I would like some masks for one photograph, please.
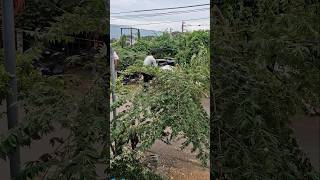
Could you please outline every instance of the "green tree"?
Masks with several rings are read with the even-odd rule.
[[[45,135],[55,130],[56,124],[67,130],[71,134],[66,138],[52,138],[50,141],[55,148],[54,151],[43,155],[40,159],[26,164],[21,174],[21,178],[26,179],[33,179],[42,173],[45,174],[47,179],[93,179],[97,178],[95,169],[98,163],[104,163],[108,174],[109,172],[108,164],[109,164],[107,143],[109,135],[108,126],[108,101],[106,96],[109,82],[105,82],[106,77],[105,74],[108,70],[107,66],[106,59],[97,57],[96,61],[98,71],[91,86],[89,91],[84,93],[83,97],[74,96],[68,92],[66,88],[71,85],[64,78],[54,77],[44,77],[39,75],[32,65],[33,60],[40,58],[44,47],[49,42],[68,42],[73,40],[72,36],[85,32],[107,33],[109,24],[105,5],[105,1],[100,0],[70,1],[54,1],[54,5],[59,5],[58,9],[62,9],[60,13],[54,14],[52,8],[53,17],[47,17],[45,12],[40,11],[39,15],[36,10],[32,10],[35,8],[45,6],[49,3],[51,7],[51,1],[40,2],[32,1],[27,6],[28,9],[18,22],[34,31],[36,27],[41,28],[35,32],[30,34],[33,38],[33,47],[18,56],[18,67],[19,99],[21,105],[26,113],[26,117],[16,128],[12,129],[7,133],[0,136],[0,152],[1,158],[6,159],[7,154],[11,152],[16,146],[28,146],[32,141],[40,139]],[[1,78],[1,100],[9,91],[6,87],[7,76],[3,70],[3,57],[1,56],[0,66]],[[39,19],[39,24],[29,24],[32,18]],[[103,148],[99,149],[95,148],[97,144],[102,145]]]
[[[292,130],[289,126],[290,118],[300,112],[306,102],[314,106],[319,105],[319,81],[320,74],[318,61],[319,57],[319,28],[317,24],[319,17],[317,10],[320,4],[315,1],[278,1],[264,0],[262,1],[223,1],[219,9],[216,5],[212,10],[212,16],[213,27],[211,35],[211,43],[213,55],[213,82],[214,116],[212,127],[215,127],[211,136],[213,140],[211,157],[216,160],[216,165],[212,170],[216,177],[224,175],[225,179],[318,179],[319,177],[310,163],[298,146]]]
[[[117,102],[112,106],[111,111],[116,108],[131,105],[123,112],[119,113],[115,120],[112,120],[111,126],[114,127],[111,134],[112,146],[112,168],[119,168],[123,162],[122,160],[127,158],[136,159],[135,163],[139,162],[143,164],[143,159],[139,155],[152,147],[156,140],[162,140],[167,143],[169,143],[179,137],[183,137],[184,141],[181,148],[183,149],[190,145],[203,165],[207,165],[209,157],[209,116],[205,111],[201,104],[201,98],[208,96],[209,92],[210,73],[209,68],[209,56],[207,47],[204,47],[198,54],[193,57],[193,63],[185,67],[178,67],[173,71],[163,71],[157,68],[147,67],[142,66],[142,62],[136,64],[129,67],[124,73],[124,75],[131,75],[139,73],[153,74],[155,78],[149,86],[148,91],[144,91],[142,84],[139,83],[137,88],[130,88],[130,86],[123,86],[120,80],[118,83],[117,92],[119,92]],[[124,173],[125,177],[130,178],[133,173],[132,162],[127,164]],[[134,137],[139,137],[139,143],[136,147]],[[168,128],[172,130],[171,134],[164,133]],[[119,76],[119,80],[123,78]],[[112,169],[116,172],[118,170]]]
[[[159,178],[147,168],[139,154],[149,148],[158,139],[163,139],[163,131],[167,126],[173,129],[172,138],[182,135],[186,140],[183,146],[192,145],[199,158],[205,165],[208,159],[209,141],[209,118],[200,104],[200,98],[207,95],[209,90],[209,68],[208,47],[203,45],[189,57],[191,62],[189,66],[179,68],[173,72],[163,72],[153,69],[141,68],[138,61],[126,71],[126,75],[138,72],[148,72],[157,76],[154,83],[147,93],[141,90],[133,94],[128,88],[118,84],[117,88],[122,89],[119,101],[108,108],[109,100],[108,64],[105,57],[107,50],[105,46],[101,48],[95,58],[97,72],[89,89],[83,96],[76,96],[68,91],[68,86],[75,86],[62,77],[42,77],[32,66],[33,60],[40,57],[44,47],[49,43],[60,42],[73,42],[74,36],[85,32],[92,32],[103,34],[109,30],[109,24],[104,0],[86,0],[79,3],[55,1],[55,3],[62,12],[55,8],[54,18],[41,19],[41,28],[34,33],[30,33],[33,38],[33,47],[18,56],[19,99],[26,113],[26,117],[18,127],[0,136],[0,156],[4,159],[17,146],[28,146],[32,141],[40,139],[47,134],[54,131],[58,124],[69,132],[69,136],[65,138],[53,138],[49,141],[55,149],[53,152],[42,155],[40,159],[27,163],[20,174],[23,179],[31,179],[44,174],[47,179],[97,179],[96,164],[103,164],[110,175],[132,179],[152,179]],[[111,128],[111,151],[109,147],[109,112],[123,104],[125,99],[131,101],[136,108],[120,114],[112,123],[116,128]],[[177,41],[170,36],[166,35],[150,40],[151,47],[173,47],[177,54]],[[6,86],[7,78],[6,73],[2,70],[3,64],[0,65],[1,83],[5,86],[0,86],[1,99],[8,91]],[[20,22],[32,22],[32,18],[39,18],[32,9],[41,6],[35,3],[24,16],[25,18]],[[134,60],[146,54],[148,49],[137,54],[137,49],[132,48],[127,55]],[[134,134],[138,135],[141,140],[137,148],[133,150],[129,148],[131,139]],[[139,116],[140,112],[154,121],[149,122]],[[30,24],[30,30],[34,30],[37,24]],[[135,116],[139,124],[132,124]],[[177,102],[177,93],[181,99]],[[111,170],[107,167],[111,163]],[[111,161],[108,156],[112,155]]]

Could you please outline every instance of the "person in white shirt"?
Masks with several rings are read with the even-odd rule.
[[[119,57],[116,52],[117,51],[113,51],[113,56],[115,68],[117,71],[118,69]]]
[[[155,51],[151,51],[150,55],[147,56],[144,61],[143,65],[146,66],[150,66],[157,67],[157,63],[155,57],[154,59]],[[146,83],[147,83],[154,78],[153,77],[153,76],[148,74],[142,73],[143,74],[143,78],[145,83],[145,87],[146,87]]]
[[[154,56],[153,57],[154,54],[153,52],[153,55],[152,55],[147,56],[144,61],[144,65],[147,66],[155,66],[156,68],[157,64],[156,59],[155,60]]]

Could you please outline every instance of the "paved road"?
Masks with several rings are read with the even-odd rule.
[[[292,126],[294,130],[298,143],[302,149],[307,155],[310,159],[314,167],[319,169],[320,171],[320,118],[319,116],[309,117],[303,116],[299,116],[292,119]]]

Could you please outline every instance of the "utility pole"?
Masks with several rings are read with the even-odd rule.
[[[112,98],[112,102],[115,103],[116,101],[116,94],[115,96],[116,90],[115,91],[116,87],[116,77],[117,79],[116,74],[115,67],[114,58],[113,56],[114,50],[111,50],[110,61],[111,78],[112,86],[111,85],[112,89],[111,87]],[[113,120],[115,120],[116,116],[116,110],[113,110]]]
[[[130,29],[130,35],[131,33],[130,38],[130,46],[132,46],[133,42],[133,37],[132,30],[132,26]]]
[[[6,100],[7,104],[7,109],[8,129],[14,128],[18,123],[18,117],[17,94],[17,88],[16,65],[16,59],[15,38],[15,34],[14,11],[14,7],[13,0],[2,0],[3,34],[3,40],[5,63],[5,70],[9,73],[10,77],[9,85],[10,91],[7,96]],[[10,175],[12,179],[16,178],[20,171],[20,150],[18,145],[14,151],[9,154],[10,164]]]
[[[140,41],[141,36],[140,31],[140,29],[136,29],[138,30],[138,38]]]
[[[106,166],[106,169],[104,173],[105,173],[106,177],[105,179],[111,179],[110,166],[110,141],[111,141],[110,137],[110,133],[107,133],[106,132],[105,138],[105,143],[103,143],[103,147],[105,151],[105,152],[102,153],[105,155],[106,160],[104,161]],[[107,28],[107,31],[104,37],[104,42],[107,48],[106,60],[109,61],[109,65],[107,62],[107,68],[110,68],[111,53],[110,52],[111,48],[110,47],[110,28]],[[110,75],[108,71],[103,75],[104,82],[105,96],[109,102],[110,102]],[[105,6],[105,11],[107,19],[107,23],[109,24],[110,20],[110,1],[108,0],[104,0]],[[110,113],[109,109],[106,109],[106,117],[105,121],[106,125],[106,131],[110,132]],[[110,103],[109,103],[107,103],[107,108],[110,108]]]
[[[184,32],[185,24],[184,20],[183,22],[182,20],[182,34]]]
[[[123,28],[119,28],[121,29],[121,34],[120,39],[121,47],[124,48],[125,44],[125,42],[123,42]]]

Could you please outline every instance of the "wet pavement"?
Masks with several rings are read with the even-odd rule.
[[[298,143],[302,149],[310,159],[313,166],[318,169],[320,170],[320,116],[315,116],[311,117],[307,116],[299,116],[292,119],[292,126],[294,130],[294,134],[297,139]]]

